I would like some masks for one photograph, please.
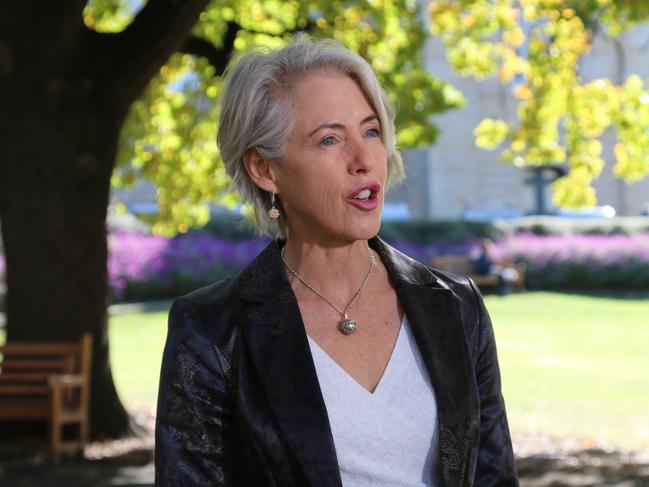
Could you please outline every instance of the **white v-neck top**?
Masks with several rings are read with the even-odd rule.
[[[342,480],[343,487],[389,486],[412,487],[435,486],[438,453],[437,434],[437,410],[433,388],[406,318],[404,318],[393,352],[381,379],[374,392],[369,392],[358,383],[309,337],[309,343],[330,423]]]

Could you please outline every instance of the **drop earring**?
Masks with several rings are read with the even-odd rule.
[[[268,214],[269,218],[274,219],[278,219],[280,215],[280,214],[279,210],[275,207],[275,193],[271,193],[271,207],[268,212]]]

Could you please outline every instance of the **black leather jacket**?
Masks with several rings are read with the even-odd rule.
[[[157,415],[155,461],[157,486],[294,486],[341,487],[341,482],[332,435],[299,309],[280,257],[281,242],[272,242],[238,277],[195,291],[175,301],[170,312],[168,336],[163,358]],[[518,486],[515,465],[502,395],[492,327],[478,290],[470,280],[435,271],[411,259],[376,238],[369,242],[382,258],[411,327],[434,388],[438,411],[440,486]]]

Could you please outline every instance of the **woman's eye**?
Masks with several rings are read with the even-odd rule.
[[[329,145],[333,145],[335,142],[335,140],[333,136],[329,136],[324,138],[320,141],[320,145],[328,146]]]
[[[376,128],[371,128],[366,131],[366,136],[371,137],[379,137],[381,134],[380,129]]]

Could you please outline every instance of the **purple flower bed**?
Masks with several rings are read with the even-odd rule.
[[[121,301],[175,297],[238,272],[256,257],[269,241],[262,239],[232,241],[204,232],[192,232],[171,238],[125,233],[112,233],[109,237],[109,252],[108,269],[113,300]],[[527,265],[526,278],[530,289],[614,289],[649,290],[649,232],[631,235],[565,235],[541,236],[530,234],[511,235],[496,242],[493,250],[500,256]],[[436,255],[467,255],[475,248],[476,240],[466,240],[434,243],[429,245],[402,241],[391,241],[397,249],[426,264]],[[4,256],[0,253],[0,280],[4,279],[5,265]]]
[[[582,234],[541,236],[530,233],[524,233],[506,237],[496,242],[493,248],[494,257],[500,257],[515,262],[525,264],[527,286],[532,289],[610,289],[649,290],[649,232],[629,235],[590,235]],[[430,263],[434,255],[468,255],[476,249],[477,240],[464,240],[453,242],[444,242],[428,245],[399,241],[391,242],[399,250],[424,263]]]
[[[267,244],[268,240],[258,239],[231,241],[205,232],[195,232],[179,235],[170,239],[162,237],[125,233],[114,233],[109,236],[109,253],[108,270],[113,298],[118,301],[175,297],[238,272],[256,257]],[[399,241],[391,242],[395,247],[408,255],[425,263],[429,263],[434,255],[453,253],[467,253],[474,245],[472,240],[428,245]]]
[[[548,289],[554,288],[609,289],[649,289],[649,232],[630,235],[565,235],[541,236],[530,234],[519,234],[497,241],[495,251],[502,256],[514,261],[523,263],[527,265],[526,277],[529,287]]]
[[[267,244],[266,240],[258,239],[236,242],[229,241],[208,233],[194,232],[186,234],[182,234],[170,239],[155,236],[121,233],[109,235],[109,250],[108,271],[113,295],[116,300],[128,300],[157,298],[177,296],[236,273],[251,261]]]

